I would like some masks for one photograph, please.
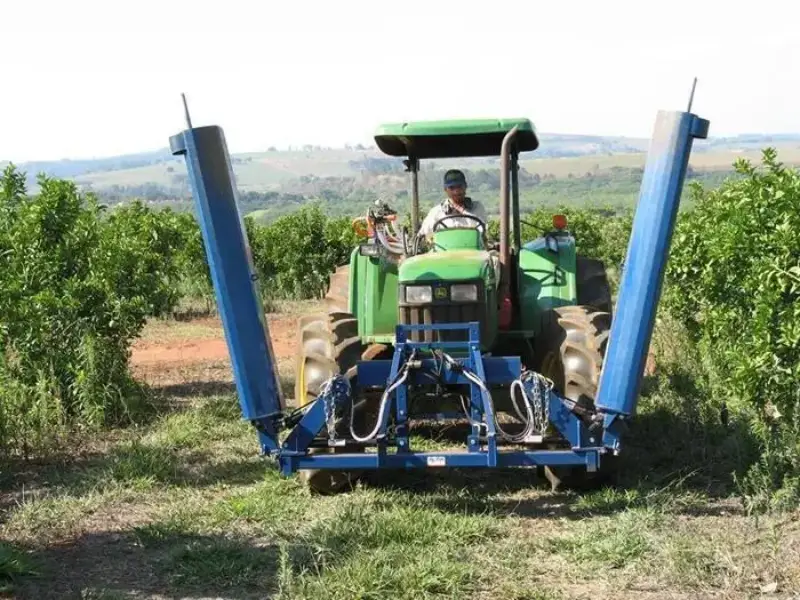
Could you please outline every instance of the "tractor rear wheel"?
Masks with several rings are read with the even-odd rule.
[[[551,311],[538,343],[538,371],[553,381],[556,391],[583,407],[593,409],[611,326],[611,317],[608,312],[595,307],[578,305],[555,308]],[[600,470],[595,473],[588,472],[583,468],[559,467],[545,467],[544,472],[554,491],[560,488],[583,488],[607,482],[614,470],[614,457],[603,455]]]
[[[317,397],[324,382],[336,375],[344,375],[352,386],[356,385],[356,365],[359,360],[373,360],[388,351],[388,347],[380,344],[363,345],[358,333],[358,323],[352,314],[343,312],[304,316],[300,319],[296,360],[295,399],[299,407],[311,402]],[[354,472],[343,472],[327,470],[300,470],[300,477],[312,490],[321,493],[331,493],[351,484],[358,474]],[[336,431],[337,435],[349,435],[350,416],[348,411],[342,418]],[[360,410],[355,415],[354,424],[359,432],[364,428],[360,423],[365,411]],[[319,436],[327,439],[327,430],[323,429]],[[313,449],[312,452],[325,452],[329,449]]]
[[[593,259],[578,255],[576,263],[577,304],[583,306],[590,306],[602,311],[612,314],[612,296],[607,274],[604,264],[601,260]]]
[[[324,301],[329,312],[349,312],[349,277],[350,265],[346,264],[336,268],[335,272],[330,276],[329,287],[326,295]]]

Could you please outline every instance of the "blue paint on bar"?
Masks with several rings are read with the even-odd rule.
[[[287,476],[297,469],[363,470],[380,468],[399,469],[442,468],[473,468],[553,466],[584,466],[593,471],[599,467],[600,455],[596,448],[584,451],[576,452],[569,450],[553,450],[498,452],[433,452],[417,453],[409,452],[381,455],[373,453],[331,454],[318,454],[306,456],[294,456],[280,455],[281,471]]]
[[[223,131],[218,126],[191,128],[169,138],[172,154],[185,156],[199,222],[229,351],[241,409],[244,418],[251,421],[261,421],[264,426],[269,427],[269,418],[281,412],[284,407],[278,375],[267,327],[260,302],[250,250],[241,215],[237,207],[237,199],[233,173]],[[274,447],[274,436],[261,434],[262,448]]]
[[[482,359],[487,377],[486,382],[490,385],[509,384],[520,376],[521,370],[521,362],[519,357],[490,357]],[[359,387],[384,386],[391,372],[392,360],[381,359],[383,360],[363,361],[358,363],[356,376]],[[435,384],[436,380],[431,373],[436,371],[437,363],[432,359],[423,359],[421,369],[415,369],[408,381],[417,384]],[[462,374],[446,369],[441,372],[441,384],[469,384],[469,380]]]
[[[606,424],[611,426],[614,415],[630,416],[635,413],[643,372],[652,334],[667,259],[693,139],[707,137],[709,122],[690,113],[659,111],[648,156],[620,285],[619,295],[600,381],[596,406],[609,414]]]

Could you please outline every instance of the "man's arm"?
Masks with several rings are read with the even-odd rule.
[[[419,236],[428,236],[432,234],[432,229],[438,217],[438,205],[430,209],[422,223],[419,230],[417,234]]]

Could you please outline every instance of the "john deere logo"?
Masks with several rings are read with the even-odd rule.
[[[447,288],[445,287],[436,287],[434,290],[434,297],[438,300],[442,300],[447,298]]]

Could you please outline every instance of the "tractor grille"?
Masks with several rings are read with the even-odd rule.
[[[401,284],[399,291],[399,323],[416,325],[422,324],[464,323],[475,321],[480,322],[481,338],[485,339],[487,322],[486,313],[486,300],[484,288],[481,281],[475,282],[454,282],[458,283],[474,283],[478,287],[477,302],[451,301],[449,291],[444,299],[434,299],[431,303],[419,304],[413,304],[405,302],[405,286]],[[456,330],[454,331],[415,331],[410,333],[409,340],[417,342],[452,341],[467,341],[469,337],[469,330]],[[449,287],[449,285],[440,284],[434,287]]]

